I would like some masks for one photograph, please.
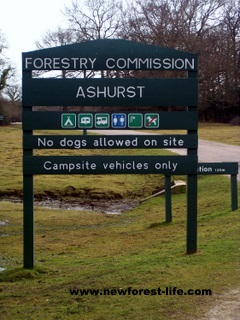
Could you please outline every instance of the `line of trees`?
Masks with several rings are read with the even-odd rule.
[[[0,115],[4,115],[4,119],[0,123],[7,123],[11,121],[17,121],[21,120],[21,90],[18,84],[17,85],[17,80],[15,74],[15,69],[9,60],[6,56],[7,45],[7,41],[3,35],[0,29]]]
[[[36,44],[38,49],[103,38],[120,38],[197,53],[199,57],[199,114],[201,120],[222,121],[235,121],[239,124],[237,119],[240,113],[240,38],[240,0],[135,0],[128,4],[119,0],[73,0],[70,6],[66,7],[63,13],[65,17],[67,28],[56,26],[56,30],[49,30]],[[90,77],[95,76],[89,73],[83,75]],[[106,73],[104,76],[113,76]]]

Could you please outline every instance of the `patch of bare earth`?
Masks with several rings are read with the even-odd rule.
[[[238,289],[231,290],[219,296],[216,300],[216,304],[208,311],[205,314],[201,320],[239,320],[240,318],[240,288]]]

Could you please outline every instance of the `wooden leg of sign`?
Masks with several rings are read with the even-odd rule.
[[[231,177],[231,205],[232,211],[237,210],[238,208],[238,201],[237,184],[237,176],[236,174],[232,174]]]
[[[23,178],[23,216],[24,214],[23,221],[23,229],[24,227],[23,234],[23,243],[24,241],[23,248],[24,264],[24,268],[32,269],[34,266],[34,204],[33,181],[33,176],[31,175],[28,176],[24,175]]]
[[[187,188],[187,254],[191,254],[196,253],[197,249],[197,174],[190,174],[188,175]]]
[[[172,222],[172,212],[171,189],[171,176],[169,175],[165,175],[165,206],[166,222]]]

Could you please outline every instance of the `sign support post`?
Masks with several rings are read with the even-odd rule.
[[[197,250],[197,188],[197,164],[196,166],[196,173],[187,175],[187,254],[194,254]],[[197,147],[193,148],[187,148],[187,155],[193,155],[198,156],[198,151]],[[188,78],[198,78],[198,72],[188,71]],[[188,135],[197,135],[197,127],[196,130],[188,130]],[[188,112],[196,112],[196,107],[188,106]]]
[[[237,174],[231,174],[231,205],[232,211],[234,211],[238,209],[238,200],[237,183]]]
[[[31,174],[29,175],[23,174],[23,232],[24,244],[23,248],[24,262],[24,268],[32,269],[34,266],[34,194],[33,175]],[[33,149],[23,149],[23,157],[28,156],[33,156]],[[26,137],[32,136],[32,130],[24,130],[22,134]],[[22,113],[27,113],[32,112],[32,107],[25,107]]]
[[[23,247],[24,253],[24,268],[28,268],[31,269],[34,267],[34,204],[33,181],[33,175],[24,175],[23,180],[23,190],[24,194],[23,199],[24,221],[24,249]]]
[[[169,175],[165,175],[165,208],[166,218],[166,222],[172,222],[172,209],[171,192],[171,176]]]

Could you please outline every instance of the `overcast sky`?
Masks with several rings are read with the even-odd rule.
[[[6,53],[6,54],[18,69],[18,75],[21,76],[21,53],[29,51],[36,50],[35,41],[40,40],[47,30],[53,30],[59,25],[64,25],[64,15],[60,12],[64,10],[65,5],[69,7],[73,0],[0,0],[0,31],[5,35],[9,48]]]

